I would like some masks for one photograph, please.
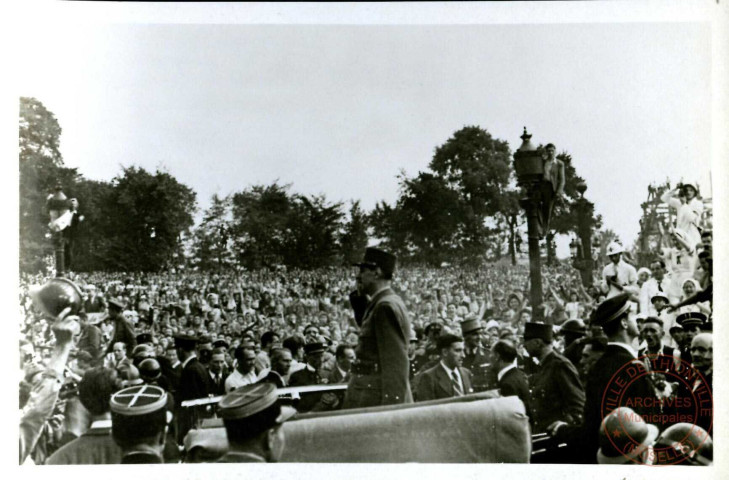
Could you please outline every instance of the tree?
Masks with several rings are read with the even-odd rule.
[[[75,169],[65,168],[59,148],[60,144],[61,127],[52,112],[48,111],[41,102],[33,98],[21,97],[19,112],[19,266],[21,271],[37,271],[43,268],[45,255],[52,253],[51,241],[47,238],[49,217],[45,207],[46,198],[51,192],[58,181],[61,185],[67,194],[81,177]]]
[[[276,182],[269,186],[257,185],[243,191],[234,193],[232,197],[232,212],[233,216],[232,235],[237,253],[238,262],[248,268],[259,268],[265,266],[271,266],[283,263],[282,253],[287,224],[292,208],[292,199],[288,192],[290,185],[280,185]]]
[[[339,241],[341,249],[341,253],[344,265],[347,266],[359,261],[368,243],[368,219],[366,213],[361,209],[359,201],[352,201],[350,207],[348,220],[344,224],[343,230]]]
[[[170,174],[159,170],[152,174],[140,167],[124,167],[123,174],[112,179],[113,191],[104,210],[113,221],[109,228],[109,246],[106,257],[110,268],[119,270],[132,271],[156,271],[168,267],[179,250],[183,234],[189,231],[193,224],[193,217],[196,207],[196,193],[187,186],[179,182]]]
[[[211,199],[211,206],[205,211],[200,225],[194,229],[192,236],[192,244],[194,264],[202,270],[221,270],[231,264],[233,256],[230,239],[232,230],[232,215],[231,200],[229,196],[221,197],[214,193]]]
[[[323,195],[309,197],[302,195],[294,195],[293,207],[287,222],[282,252],[283,262],[292,267],[308,269],[334,265],[340,250],[337,241],[337,237],[341,228],[343,215],[341,203],[329,203]]]

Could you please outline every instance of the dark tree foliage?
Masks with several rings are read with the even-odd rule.
[[[115,177],[112,181],[113,188],[110,200],[106,205],[105,212],[113,221],[109,226],[108,245],[106,260],[110,268],[128,271],[156,271],[170,266],[179,250],[183,234],[189,231],[193,224],[193,214],[196,208],[196,193],[185,185],[180,183],[167,172],[159,171],[152,174],[141,168],[135,167],[126,167],[120,176]]]
[[[361,260],[364,251],[368,243],[368,219],[366,213],[361,209],[359,201],[353,201],[350,207],[348,220],[344,224],[342,233],[339,241],[343,263],[346,267]]]
[[[194,229],[192,236],[193,265],[202,270],[222,270],[231,266],[233,259],[233,252],[231,239],[232,229],[232,204],[230,196],[220,197],[215,193],[211,199],[211,206],[205,211],[200,225]]]
[[[343,212],[341,203],[329,203],[324,196],[307,196],[289,193],[290,185],[279,185],[275,183],[268,186],[258,185],[234,194],[232,198],[233,221],[231,231],[237,254],[237,261],[246,268],[272,267],[278,265],[302,268],[312,268],[338,264],[341,260],[339,243],[342,227]]]

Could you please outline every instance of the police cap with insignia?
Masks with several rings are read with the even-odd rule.
[[[197,336],[183,334],[179,334],[174,336],[175,346],[184,350],[190,351],[194,349],[198,342]]]
[[[112,421],[112,435],[115,441],[122,446],[133,445],[139,441],[149,439],[159,434],[168,422],[166,406],[168,397],[166,392],[161,387],[150,385],[139,385],[120,390],[111,397],[110,406]]]
[[[219,411],[224,423],[229,442],[234,444],[254,437],[284,422],[296,414],[296,410],[290,407],[280,405],[276,388],[273,384],[266,382],[243,386],[236,389],[223,397],[219,404]]]
[[[628,315],[630,308],[630,295],[626,293],[623,293],[605,300],[596,308],[592,323],[594,325],[604,327],[604,326],[621,319]]]
[[[546,343],[550,343],[553,339],[553,329],[551,325],[541,323],[531,322],[526,322],[524,325],[524,332],[523,336],[525,341],[536,338],[541,339]]]
[[[707,316],[700,312],[686,312],[681,314],[676,317],[676,322],[684,328],[692,326],[698,326],[700,327],[705,324],[707,320]]]

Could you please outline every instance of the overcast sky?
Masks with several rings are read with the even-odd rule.
[[[703,194],[710,195],[711,116],[711,29],[707,23],[593,23],[525,25],[405,25],[353,26],[299,25],[64,25],[59,23],[46,33],[46,41],[22,45],[24,64],[20,72],[21,95],[37,98],[56,115],[62,128],[61,149],[65,162],[90,179],[111,180],[125,166],[162,167],[195,190],[202,210],[214,192],[223,195],[257,184],[292,183],[293,192],[325,194],[332,201],[359,199],[368,210],[379,200],[395,201],[398,191],[397,173],[403,168],[410,176],[426,168],[435,149],[464,125],[478,125],[517,149],[525,125],[537,143],[552,142],[571,154],[578,172],[588,182],[587,196],[624,243],[632,243],[639,231],[640,203],[646,199],[648,183],[669,179],[699,180]]]

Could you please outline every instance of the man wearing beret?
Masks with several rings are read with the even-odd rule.
[[[220,413],[225,427],[229,448],[227,453],[217,461],[221,463],[252,463],[275,462],[279,460],[284,450],[284,433],[281,427],[284,422],[296,414],[296,410],[280,404],[276,391],[276,387],[270,383],[265,382],[241,387],[226,395],[219,404]]]
[[[413,402],[410,388],[408,348],[410,329],[410,320],[403,301],[391,288],[391,283],[396,266],[396,256],[376,248],[367,248],[362,262],[355,265],[360,268],[356,278],[358,291],[369,296],[370,300],[364,313],[357,346],[355,351],[357,359],[352,368],[352,375],[345,398],[343,408],[356,408]]]
[[[553,336],[553,327],[542,323],[526,322],[524,333],[524,346],[530,356],[539,361],[539,367],[536,373],[531,377],[532,388],[530,404],[532,413],[533,432],[538,433],[546,432],[549,426],[558,421],[569,424],[575,424],[581,422],[585,399],[585,394],[576,367],[566,358],[555,351],[552,346]]]
[[[424,401],[462,396],[473,392],[470,371],[462,367],[462,363],[464,356],[464,343],[462,338],[453,334],[445,333],[438,340],[438,347],[441,357],[440,362],[420,375],[416,392],[417,401]]]
[[[656,413],[652,405],[659,403],[650,400],[656,399],[654,387],[648,375],[644,374],[645,368],[632,346],[633,341],[639,334],[635,319],[630,316],[631,294],[622,293],[603,301],[594,313],[593,322],[601,327],[608,339],[606,351],[595,363],[589,373],[586,386],[586,398],[582,424],[575,426],[559,421],[549,426],[548,431],[559,440],[567,442],[575,452],[577,463],[595,463],[599,447],[598,436],[603,414],[603,401],[610,388],[616,388],[612,383],[616,374],[628,364],[637,372],[633,380],[624,390],[621,396],[617,399],[615,407],[626,406],[626,402],[638,399],[649,408],[636,404],[631,406],[639,415]]]
[[[175,345],[178,357],[182,363],[182,370],[179,387],[176,400],[180,402],[207,397],[210,390],[210,378],[207,370],[198,360],[196,356],[196,350],[197,338],[189,335],[177,335],[175,338]],[[182,440],[187,433],[194,425],[197,419],[196,413],[194,409],[183,409],[178,404],[178,439]]]
[[[168,424],[172,417],[167,412],[167,393],[157,386],[147,385],[140,385],[121,390],[112,396],[111,403],[112,437],[122,451],[121,464],[143,464],[164,463],[163,454]]]

